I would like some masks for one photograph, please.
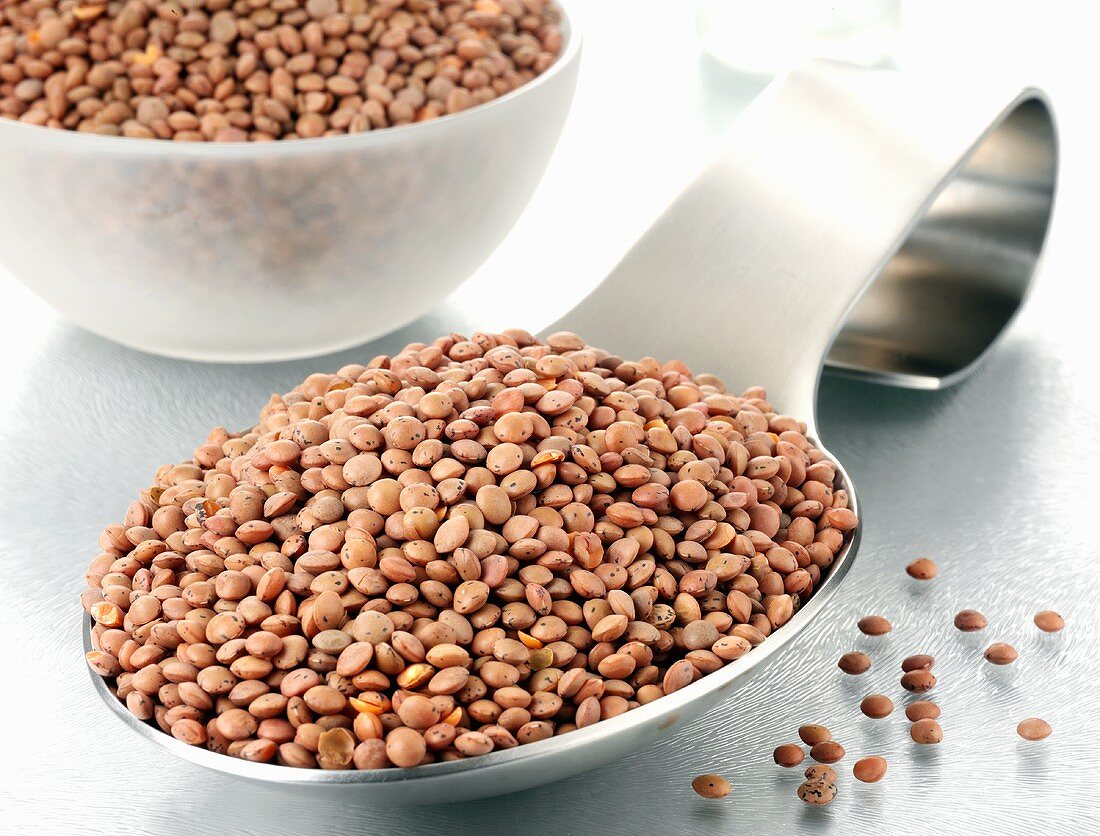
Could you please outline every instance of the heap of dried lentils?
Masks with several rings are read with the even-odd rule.
[[[224,142],[305,138],[356,133],[432,119],[485,103],[520,87],[551,67],[562,47],[559,10],[548,0],[135,0],[26,0],[0,4],[0,116],[31,124],[114,136]]]
[[[452,336],[307,379],[296,389],[267,403],[255,428],[239,436],[216,428],[186,463],[162,467],[120,524],[105,528],[81,603],[95,620],[89,665],[112,683],[130,711],[183,741],[242,758],[301,767],[372,769],[458,759],[546,739],[647,704],[748,653],[789,620],[814,590],[857,523],[831,462],[804,436],[805,424],[776,412],[759,387],[732,396],[713,375],[694,376],[681,362],[623,361],[563,331],[541,343],[522,330]]]

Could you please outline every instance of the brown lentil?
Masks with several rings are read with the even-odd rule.
[[[879,756],[870,756],[862,758],[855,763],[853,767],[853,774],[856,779],[865,783],[874,783],[879,781],[885,776],[887,769],[887,763],[885,759]]]
[[[860,707],[863,714],[874,719],[882,719],[888,716],[892,713],[894,706],[892,701],[888,696],[880,694],[874,694],[866,696],[861,702]]]
[[[904,673],[900,681],[903,688],[912,693],[924,693],[930,690],[935,686],[937,679],[931,671],[926,668],[921,668]]]
[[[892,629],[892,623],[882,616],[865,616],[859,620],[857,624],[859,630],[866,635],[875,636],[880,636],[890,632]]]
[[[681,363],[626,362],[567,334],[552,334],[544,344],[522,331],[447,337],[306,379],[296,389],[266,403],[255,426],[238,434],[216,427],[187,462],[160,468],[120,524],[105,527],[80,600],[93,621],[89,666],[114,684],[129,709],[185,742],[237,757],[306,768],[371,769],[473,757],[601,722],[677,690],[747,654],[793,616],[846,541],[855,519],[798,499],[810,472],[818,493],[841,487],[796,420],[776,413],[762,389],[729,394],[713,376],[694,377]],[[746,455],[751,435],[771,427],[790,466],[780,468],[772,456]],[[816,539],[812,565],[784,526],[797,521]],[[461,18],[466,0],[444,4]],[[756,494],[754,478],[777,491]]]
[[[780,766],[787,768],[792,768],[801,764],[805,758],[805,752],[798,744],[789,743],[780,745],[774,750],[773,757],[775,763]]]
[[[932,668],[935,662],[934,657],[926,654],[917,654],[905,658],[901,664],[901,670],[907,673],[913,671]]]
[[[1029,718],[1020,722],[1017,726],[1017,732],[1023,739],[1031,741],[1036,741],[1044,739],[1049,736],[1052,732],[1051,726],[1045,721],[1039,718]]]
[[[832,736],[830,731],[827,727],[817,724],[804,724],[798,730],[798,736],[806,745],[811,746],[831,740]]]
[[[867,654],[860,652],[850,652],[842,655],[838,662],[838,667],[845,673],[851,675],[859,675],[864,673],[870,669],[871,665],[871,659]]]
[[[910,729],[911,738],[918,744],[937,744],[941,742],[943,736],[942,729],[936,720],[929,718],[924,718],[913,723]]]
[[[731,792],[730,782],[721,775],[713,774],[703,774],[692,780],[692,789],[703,798],[713,799],[725,797]]]
[[[938,568],[934,562],[927,558],[920,558],[907,565],[906,570],[907,574],[911,577],[920,580],[929,580],[935,577],[938,572]]]
[[[831,764],[836,762],[843,758],[845,751],[842,745],[835,741],[830,740],[818,743],[811,748],[810,755],[812,758],[820,763]]]
[[[231,3],[226,0],[193,0],[182,7],[166,0],[91,0],[83,5],[71,2],[16,2],[0,4],[0,116],[29,124],[112,136],[218,142],[263,141],[351,134],[433,119],[491,101],[526,84],[550,68],[562,51],[561,11],[549,0],[388,0],[384,2],[312,0],[308,3]],[[546,414],[558,414],[572,404],[572,394],[551,392]],[[356,465],[347,476],[356,485],[371,472]],[[424,416],[432,420],[447,417],[437,402]]]
[[[906,717],[912,722],[916,722],[925,719],[937,719],[941,713],[940,707],[931,701],[920,700],[909,704],[905,710]]]
[[[959,630],[963,632],[973,632],[983,630],[988,624],[987,619],[979,611],[967,609],[959,612],[954,618],[954,626]]]
[[[1038,613],[1034,617],[1034,624],[1041,630],[1045,632],[1056,632],[1060,631],[1064,628],[1065,624],[1063,617],[1055,611],[1043,611]]]
[[[989,662],[996,665],[1007,665],[1012,663],[1018,658],[1018,654],[1014,647],[1006,643],[994,643],[987,648],[984,652],[984,658]]]

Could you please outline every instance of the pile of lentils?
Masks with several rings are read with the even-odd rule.
[[[832,463],[805,436],[805,423],[778,413],[759,387],[733,395],[712,375],[694,376],[681,362],[625,361],[562,331],[540,342],[524,331],[451,335],[306,380],[289,394],[271,397],[254,428],[240,435],[216,428],[185,463],[162,467],[120,523],[104,529],[81,602],[94,621],[88,662],[132,712],[184,742],[245,759],[302,767],[373,769],[452,760],[531,743],[605,720],[669,694],[743,656],[785,624],[814,591],[857,523]]]
[[[0,116],[26,123],[112,136],[218,142],[261,141],[351,134],[433,119],[486,103],[531,81],[554,63],[562,48],[559,10],[548,0],[147,0],[14,0],[0,4]]]

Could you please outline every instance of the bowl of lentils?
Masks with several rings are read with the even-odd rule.
[[[312,355],[357,344],[414,320],[453,290],[496,248],[528,202],[549,161],[573,97],[581,40],[562,2],[544,0],[29,0],[0,6],[0,193],[0,264],[76,324],[132,347],[172,356],[219,361],[260,361]]]

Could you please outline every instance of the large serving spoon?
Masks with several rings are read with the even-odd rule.
[[[1041,253],[1052,207],[1057,158],[1052,114],[1043,93],[922,81],[899,74],[815,62],[776,81],[737,121],[724,154],[681,195],[594,292],[547,331],[567,329],[625,357],[657,353],[722,377],[733,390],[763,384],[777,409],[806,421],[813,439],[817,382],[824,364],[882,382],[927,389],[947,386],[966,375],[1013,317],[1026,293]],[[486,756],[408,769],[324,772],[253,763],[186,745],[131,715],[96,674],[91,678],[100,696],[132,729],[191,762],[259,781],[308,787],[310,793],[340,787],[381,804],[434,803],[513,792],[594,768],[642,748],[712,707],[768,664],[823,610],[856,557],[858,535],[846,543],[819,589],[789,622],[744,657],[661,699],[585,729]],[[857,510],[857,492],[838,461],[838,481]]]

